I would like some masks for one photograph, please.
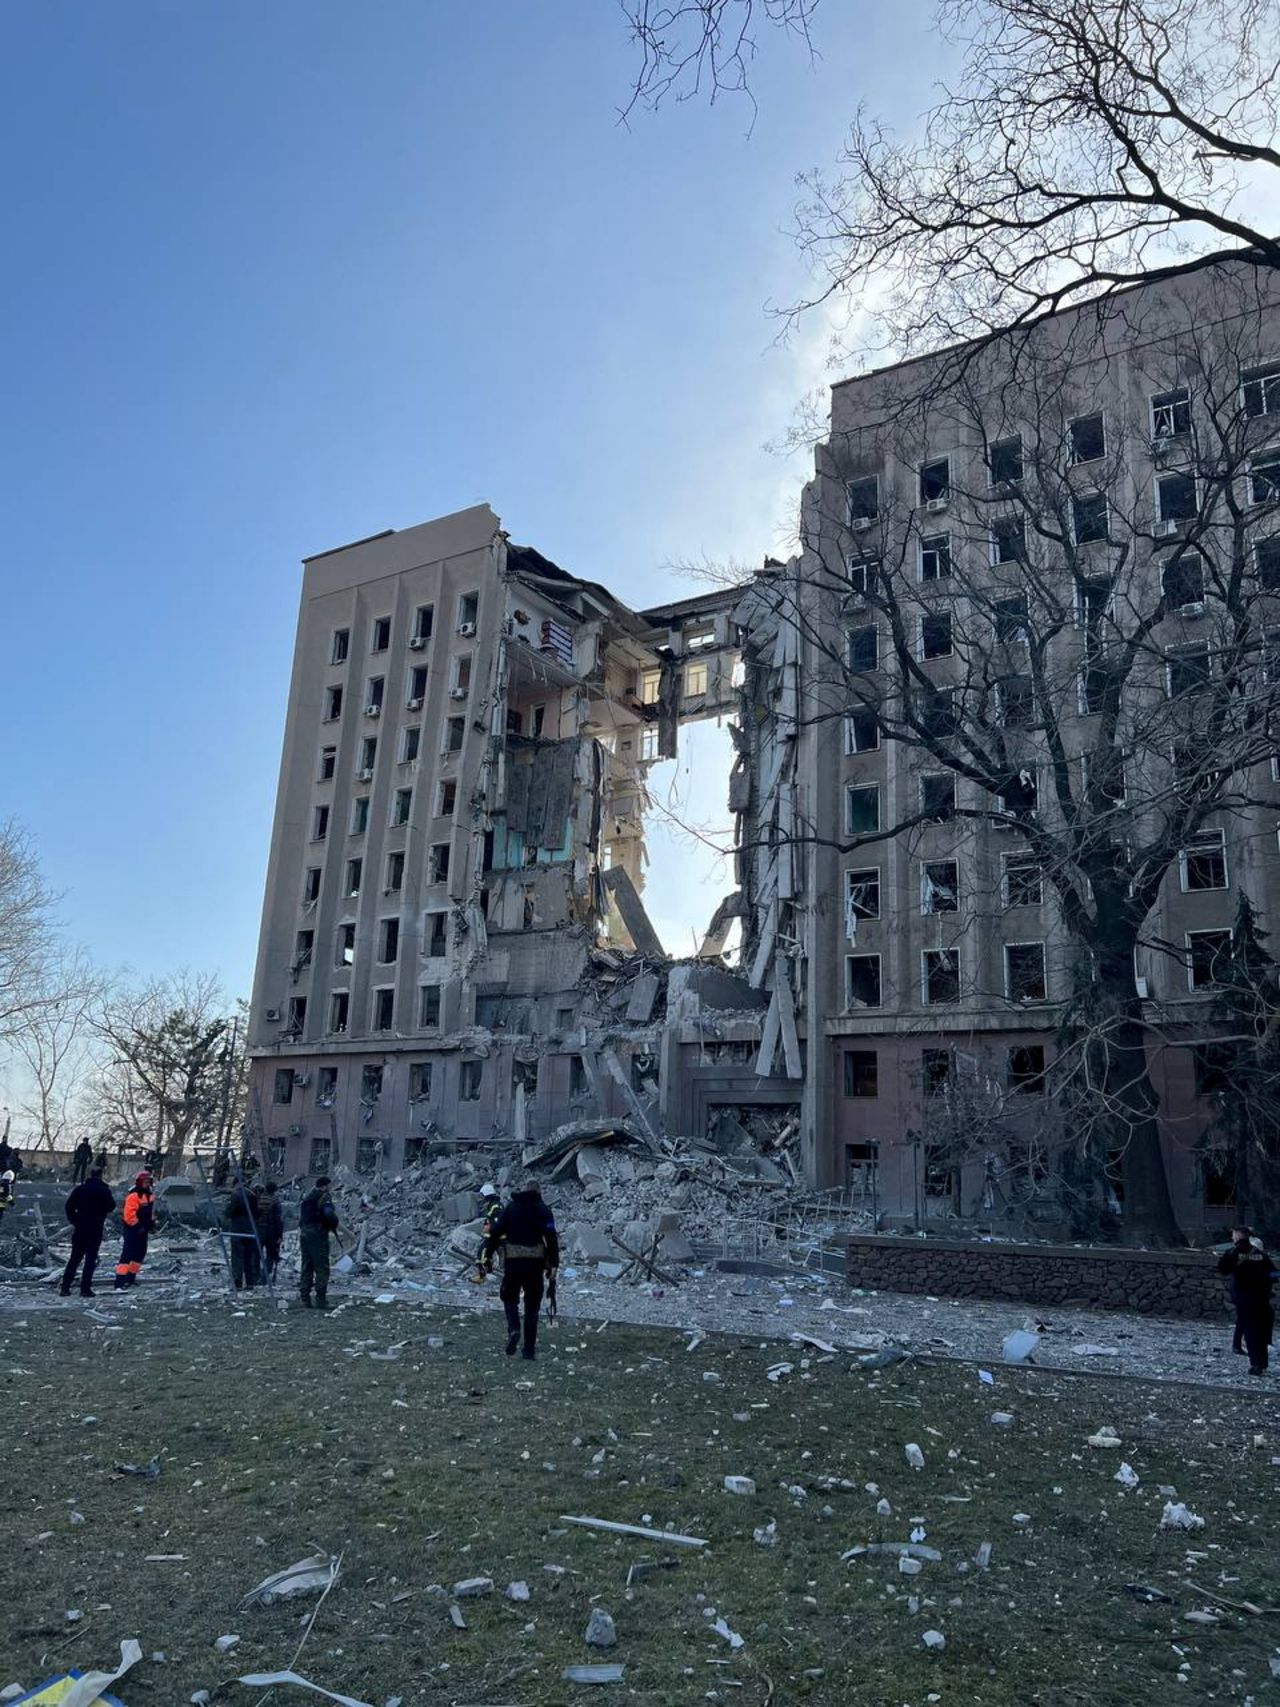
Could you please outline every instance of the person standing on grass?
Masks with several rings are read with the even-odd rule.
[[[1232,1229],[1232,1247],[1218,1260],[1218,1273],[1229,1277],[1233,1286],[1237,1325],[1250,1361],[1250,1374],[1261,1377],[1267,1370],[1274,1314],[1271,1302],[1273,1266],[1269,1254],[1254,1241],[1249,1227],[1239,1226]]]
[[[531,1361],[536,1355],[538,1316],[544,1290],[544,1275],[554,1276],[559,1266],[558,1237],[553,1214],[535,1185],[516,1190],[510,1201],[489,1224],[482,1255],[483,1266],[490,1273],[499,1250],[503,1256],[503,1277],[500,1291],[508,1331],[506,1354],[511,1357],[520,1346],[522,1357]],[[523,1340],[520,1305],[524,1301]]]
[[[115,1210],[115,1198],[105,1182],[101,1167],[95,1167],[88,1179],[76,1184],[66,1200],[65,1214],[72,1227],[72,1243],[70,1255],[62,1276],[60,1292],[63,1297],[69,1296],[78,1268],[80,1272],[80,1295],[87,1298],[93,1298],[92,1283],[103,1237],[105,1220]]]
[[[73,1151],[73,1185],[83,1184],[87,1180],[93,1157],[92,1147],[87,1138],[82,1138]]]
[[[255,1289],[260,1277],[259,1244],[258,1228],[259,1204],[257,1192],[242,1180],[233,1189],[228,1202],[225,1219],[230,1236],[230,1254],[234,1290]]]
[[[258,1228],[265,1269],[265,1280],[273,1282],[278,1269],[284,1230],[283,1211],[279,1200],[277,1184],[273,1181],[269,1181],[263,1186],[259,1212]]]
[[[311,1308],[313,1288],[316,1306],[322,1310],[328,1310],[327,1294],[330,1271],[330,1235],[336,1233],[339,1225],[339,1216],[330,1194],[331,1179],[327,1176],[320,1176],[301,1202],[300,1213],[301,1271],[300,1294],[303,1305]]]
[[[115,1288],[119,1290],[134,1286],[145,1261],[150,1233],[154,1225],[154,1200],[151,1174],[144,1170],[137,1174],[133,1190],[127,1195],[123,1211],[124,1230],[121,1254],[115,1273]]]

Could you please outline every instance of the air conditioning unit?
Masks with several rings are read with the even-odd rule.
[[[1204,616],[1206,611],[1206,603],[1202,600],[1197,600],[1185,604],[1179,608],[1178,614],[1185,619],[1194,619]]]
[[[264,1010],[264,1017],[269,1021],[279,1021],[281,1014],[279,1008],[268,1008]]]
[[[860,532],[870,529],[874,524],[876,518],[872,516],[858,516],[851,519],[850,526],[853,531]]]
[[[357,780],[363,783],[370,783],[374,775],[372,769],[367,767],[360,770],[357,774]]]
[[[365,715],[369,717],[379,717],[382,707],[378,704],[371,704],[365,707]]]
[[[460,622],[457,629],[458,635],[465,638],[471,638],[475,636],[477,630],[475,622],[469,621]]]
[[[425,648],[427,644],[427,640],[425,636],[415,635],[410,638],[408,643],[411,650],[421,650]]]
[[[939,513],[948,509],[949,501],[948,497],[944,496],[927,500],[923,508],[929,513]]]
[[[423,701],[421,697],[410,699],[407,703],[407,709],[412,712],[416,712],[422,710]]]
[[[293,1082],[295,1088],[306,1088],[310,1081],[310,1075],[305,1072],[299,1072],[295,1074]]]
[[[1175,519],[1161,519],[1156,521],[1155,530],[1156,537],[1173,537],[1178,534],[1180,523]]]
[[[1135,978],[1135,991],[1137,996],[1141,999],[1149,999],[1150,993],[1149,980],[1145,977],[1140,976]]]
[[[459,686],[455,686],[449,690],[449,696],[451,700],[458,701],[465,700],[468,696],[468,689]]]

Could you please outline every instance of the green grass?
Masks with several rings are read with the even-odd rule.
[[[669,1333],[561,1323],[535,1366],[504,1359],[495,1316],[360,1305],[327,1317],[257,1303],[240,1319],[224,1304],[175,1309],[149,1297],[112,1333],[71,1312],[0,1321],[0,1361],[10,1437],[3,1587],[7,1637],[1,1684],[112,1660],[121,1636],[136,1635],[148,1657],[119,1687],[127,1707],[174,1706],[240,1672],[286,1667],[314,1603],[239,1612],[238,1600],[262,1578],[318,1547],[345,1554],[342,1578],[321,1609],[296,1669],[361,1701],[532,1707],[574,1701],[911,1704],[1072,1707],[1242,1699],[1265,1688],[1280,1617],[1230,1614],[1211,1630],[1184,1622],[1185,1611],[1208,1604],[1183,1578],[1235,1600],[1280,1607],[1271,1398],[1000,1369],[993,1392],[965,1365],[914,1366],[872,1377],[774,1345],[709,1339],[691,1354]],[[859,1542],[903,1538],[917,1515],[944,1559],[909,1579],[888,1559],[842,1565],[840,1553]],[[640,1522],[709,1538],[704,1553],[562,1527],[565,1512]],[[1159,1533],[1160,1483],[1171,1483],[1208,1526],[1195,1536]],[[454,1630],[438,1586],[479,1574],[496,1580],[494,1596],[464,1603],[468,1630]],[[560,1681],[564,1665],[612,1660],[626,1664],[623,1684],[589,1691]],[[615,1616],[619,1645],[600,1655],[581,1642],[593,1598]],[[113,1475],[113,1464],[162,1454],[163,1476],[152,1484]],[[394,1363],[345,1353],[358,1340],[407,1343]],[[1145,1607],[1122,1592],[1129,1580],[1162,1586],[1176,1603]],[[1090,1451],[1085,1437],[1106,1421],[1121,1432],[1123,1453]],[[736,1654],[709,1629],[712,1607],[746,1640]],[[1138,1469],[1143,1487],[1125,1494],[1112,1479],[1121,1455]],[[625,1591],[628,1565],[640,1558],[672,1562]],[[753,1476],[754,1499],[723,1492],[725,1474]],[[984,1538],[995,1545],[990,1570],[962,1569]],[[780,1545],[757,1547],[751,1529],[776,1518]],[[923,1446],[927,1468],[914,1474],[902,1455],[908,1440]],[[920,1638],[929,1627],[946,1633],[946,1652],[928,1655]],[[894,1517],[878,1520],[869,1480],[893,1503]],[[529,1582],[527,1605],[502,1598],[512,1579]],[[796,1369],[775,1385],[765,1371],[784,1356]],[[234,1656],[214,1653],[221,1633],[241,1635]],[[1017,1413],[1011,1431],[989,1424],[996,1407]],[[271,1707],[320,1699],[281,1689]],[[260,1696],[233,1684],[223,1698],[254,1703]],[[183,1562],[145,1563],[146,1554],[184,1554]],[[1186,1567],[1188,1546],[1210,1557]]]

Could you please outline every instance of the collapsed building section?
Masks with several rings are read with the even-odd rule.
[[[789,645],[767,597],[736,586],[641,612],[508,538],[491,509],[483,505],[420,527],[386,534],[307,560],[253,1004],[250,1142],[273,1172],[312,1175],[343,1162],[363,1171],[407,1165],[447,1140],[528,1144],[581,1117],[624,1122],[645,1136],[678,1135],[751,1150],[795,1130],[802,1062],[795,1020],[794,859],[785,834],[793,804]],[[735,718],[738,888],[718,906],[694,960],[672,961],[645,909],[647,772],[677,752],[681,727],[700,718]],[[745,960],[732,968],[724,951],[732,921],[742,919]]]

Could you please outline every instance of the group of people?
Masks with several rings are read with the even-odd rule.
[[[1232,1247],[1219,1259],[1218,1272],[1228,1278],[1231,1297],[1235,1307],[1233,1353],[1249,1355],[1251,1375],[1262,1376],[1267,1371],[1275,1321],[1273,1290],[1277,1277],[1274,1261],[1245,1225],[1232,1228]]]
[[[102,1245],[106,1220],[116,1209],[116,1199],[105,1179],[105,1160],[98,1160],[87,1177],[77,1182],[66,1200],[65,1212],[72,1229],[72,1248],[59,1285],[62,1296],[69,1296],[78,1275],[80,1295],[89,1298],[95,1296],[92,1285]],[[114,1277],[115,1289],[122,1290],[134,1286],[145,1261],[150,1234],[154,1227],[155,1211],[152,1174],[145,1169],[136,1175],[133,1187],[126,1196],[122,1212],[123,1229],[122,1246]]]
[[[260,1187],[242,1178],[231,1191],[224,1217],[224,1225],[229,1238],[232,1280],[235,1290],[252,1289],[264,1282],[272,1282],[278,1269],[284,1232],[283,1211],[275,1182],[269,1181]]]

